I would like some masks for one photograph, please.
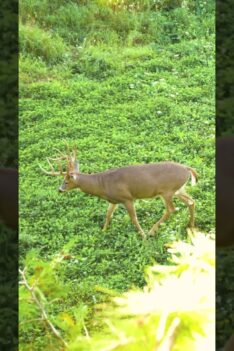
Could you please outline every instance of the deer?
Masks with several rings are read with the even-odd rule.
[[[175,210],[173,202],[174,195],[181,200],[188,208],[190,214],[189,227],[193,229],[195,218],[195,201],[185,192],[185,185],[191,177],[191,184],[195,185],[198,177],[197,172],[191,167],[170,161],[154,163],[126,166],[119,168],[110,169],[102,172],[88,174],[80,172],[79,165],[77,158],[77,149],[70,151],[69,146],[65,155],[59,151],[59,157],[47,157],[46,159],[50,168],[49,172],[39,164],[41,171],[47,175],[54,176],[64,176],[63,183],[59,188],[59,192],[63,193],[77,188],[85,193],[96,196],[107,201],[109,204],[106,215],[103,231],[107,230],[112,216],[118,205],[120,204],[124,205],[133,224],[143,239],[146,239],[146,234],[139,223],[134,205],[134,201],[140,199],[146,199],[159,197],[164,201],[166,210],[162,216],[152,227],[148,235],[154,236],[163,222],[166,221]],[[58,162],[59,171],[56,171],[52,164],[53,161]],[[62,164],[63,159],[66,161],[66,169],[64,170]]]
[[[234,173],[234,136],[226,136],[224,137],[218,137],[216,140],[216,244],[217,248],[231,248],[234,244]],[[234,351],[234,332],[230,337],[226,343],[224,347],[224,351]]]
[[[10,228],[15,230],[18,226],[18,170],[11,168],[0,168],[0,218],[3,223]]]

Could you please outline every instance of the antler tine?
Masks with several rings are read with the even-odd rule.
[[[54,148],[54,150],[58,152],[58,153],[63,155],[63,154],[58,148]]]
[[[60,171],[61,176],[62,174],[66,174],[66,172],[63,172],[63,168],[61,162],[58,166]]]
[[[67,154],[64,156],[66,156],[66,159],[69,164],[71,161],[71,155],[70,148],[68,143],[64,138],[63,140],[66,146],[67,150]],[[65,154],[63,154],[59,151],[60,154],[63,155]]]
[[[66,173],[69,174],[71,170],[72,171],[74,170],[76,159],[76,151],[77,153],[76,147],[71,153],[71,150],[69,144],[66,140],[64,140],[67,150],[67,155],[65,156],[59,150],[59,152],[62,157],[60,158],[64,157],[63,159],[66,159],[67,161],[67,168]]]
[[[52,158],[47,158],[47,162],[48,162],[53,172],[53,173],[57,175],[57,174],[62,175],[67,173],[63,171],[62,164],[60,163],[59,162],[58,166],[60,170],[59,172],[55,172],[54,168],[50,161],[48,161]]]
[[[50,161],[49,157],[46,158],[46,159],[48,163],[51,168],[53,173],[55,173],[54,167],[53,166]]]
[[[67,154],[70,160],[71,157],[71,155],[70,148],[68,142],[66,142],[67,152]]]
[[[62,167],[63,166],[59,165],[60,171],[58,172],[56,172],[53,166],[50,161],[51,160],[53,160],[53,158],[51,158],[47,157],[46,159],[52,171],[49,171],[45,170],[39,163],[39,166],[43,173],[44,173],[48,175],[57,176],[66,174],[66,172],[63,172]]]
[[[48,175],[55,176],[61,175],[61,173],[59,172],[50,172],[46,170],[42,167],[40,166],[42,165],[38,164],[42,172]]]
[[[61,156],[62,157],[64,157],[64,159],[67,159],[67,155],[61,152],[59,149],[55,148],[53,149],[58,152]]]
[[[61,163],[58,163],[59,173],[61,175],[63,175],[67,173],[68,172],[64,172],[63,169],[63,168]],[[53,173],[54,171],[55,173],[54,168],[49,160],[51,159],[54,160],[51,158],[47,158],[47,160],[53,170]],[[60,161],[62,159],[60,158],[56,160]]]
[[[72,172],[74,169],[74,165],[75,159],[73,159],[73,157],[71,153],[70,147],[67,141],[66,143],[68,156],[67,157],[67,162],[68,160],[67,167],[67,174],[69,174],[71,170]]]
[[[48,157],[49,160],[56,161],[66,160],[67,159],[67,155],[66,157],[65,155],[60,157],[55,158],[51,157]]]

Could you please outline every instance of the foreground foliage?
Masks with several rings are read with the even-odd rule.
[[[136,289],[113,298],[114,292],[109,292],[109,302],[100,304],[96,307],[93,324],[98,321],[99,328],[93,329],[90,335],[86,322],[89,311],[87,306],[79,305],[79,296],[72,297],[77,299],[77,304],[72,307],[69,293],[70,283],[64,280],[63,267],[71,257],[66,250],[59,254],[50,262],[35,261],[35,257],[32,252],[26,260],[27,270],[21,271],[22,276],[20,321],[21,337],[30,330],[26,323],[30,323],[31,336],[36,337],[40,332],[44,335],[42,347],[52,350],[65,350],[82,351],[95,350],[99,351],[110,350],[128,350],[141,351],[143,346],[148,351],[179,350],[201,351],[205,349],[214,350],[215,330],[214,324],[215,314],[215,248],[214,241],[204,234],[198,233],[192,240],[192,244],[186,244],[180,241],[170,245],[170,255],[169,266],[157,264],[147,269],[146,274],[147,285],[142,289]],[[31,350],[35,341],[34,337],[27,345],[21,345],[22,350]],[[57,312],[52,314],[53,309]],[[104,289],[103,293],[108,294]]]

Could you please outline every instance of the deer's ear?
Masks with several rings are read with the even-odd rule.
[[[79,165],[78,161],[75,161],[74,165],[76,173],[77,172],[79,172]]]

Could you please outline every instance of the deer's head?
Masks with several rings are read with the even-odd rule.
[[[59,192],[66,192],[75,188],[77,188],[77,184],[78,176],[77,172],[70,172],[65,175],[63,182],[59,188]]]
[[[73,189],[78,187],[77,183],[79,172],[79,164],[76,157],[77,151],[75,148],[71,153],[69,148],[67,145],[67,154],[63,154],[59,151],[60,156],[54,158],[50,157],[46,158],[47,161],[52,171],[48,171],[43,168],[39,165],[40,168],[45,174],[53,176],[62,176],[64,177],[63,182],[57,191],[62,192],[66,192]],[[59,171],[55,171],[55,170],[51,162],[56,162],[58,165]],[[65,159],[66,163],[66,170],[64,171],[62,163]]]

